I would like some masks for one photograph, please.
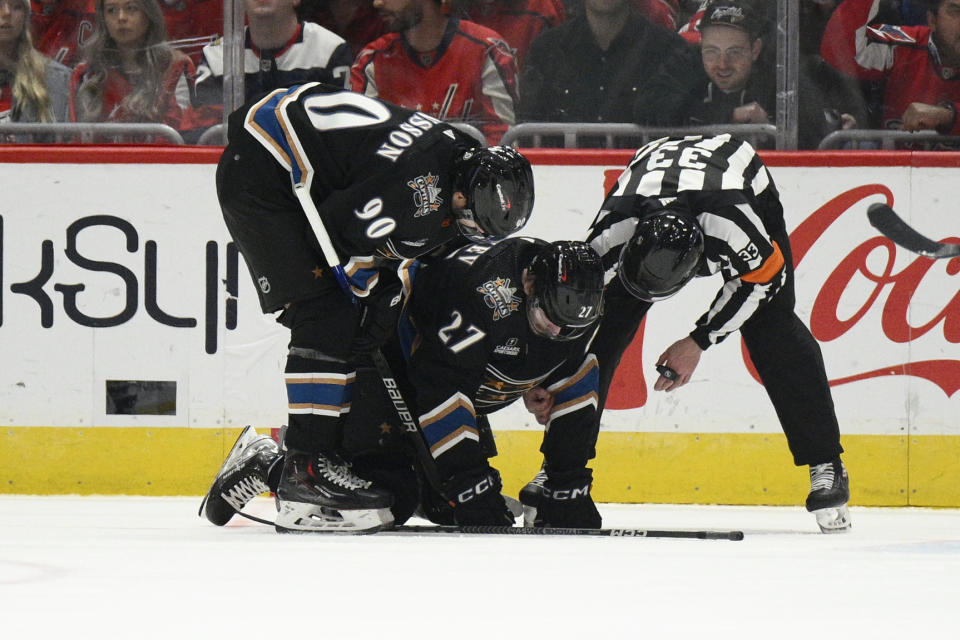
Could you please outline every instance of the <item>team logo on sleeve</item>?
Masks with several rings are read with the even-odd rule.
[[[437,211],[443,202],[443,199],[439,195],[442,190],[438,186],[439,178],[429,173],[425,176],[419,176],[407,182],[407,184],[413,191],[413,196],[414,204],[417,210],[413,217],[421,217]]]
[[[507,317],[512,313],[518,310],[521,301],[516,295],[517,287],[511,287],[511,279],[499,277],[484,283],[475,290],[482,294],[486,305],[493,310],[493,317],[494,321],[500,320]]]
[[[872,39],[890,43],[907,44],[914,44],[917,42],[915,38],[902,29],[900,26],[884,24],[881,24],[874,27],[868,26],[867,29]]]

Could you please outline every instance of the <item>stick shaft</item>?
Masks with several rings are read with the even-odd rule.
[[[572,528],[489,526],[429,526],[401,525],[385,531],[390,532],[418,534],[459,534],[569,536],[621,537],[708,539],[738,541],[744,538],[743,531],[711,530],[692,531],[684,530],[653,530],[629,528],[598,529]]]
[[[435,490],[440,492],[441,484],[435,462],[423,438],[418,424],[402,395],[388,363],[379,349],[370,354],[409,439],[413,444],[426,477]],[[304,211],[308,221],[328,264],[333,270],[341,287],[349,296],[353,295],[339,258],[308,189],[305,185],[299,184],[294,187],[294,191]]]

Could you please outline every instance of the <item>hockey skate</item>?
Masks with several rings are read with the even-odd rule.
[[[313,455],[297,451],[287,450],[277,494],[278,512],[275,525],[278,532],[310,531],[340,533],[372,533],[393,524],[393,516],[390,508],[394,499],[390,493],[357,476],[346,464],[321,454]]]
[[[278,463],[283,460],[276,442],[268,435],[259,435],[252,426],[247,426],[241,433],[228,455],[201,504],[199,515],[204,515],[213,525],[224,526],[235,513],[239,512],[256,496],[270,490],[269,479],[271,472],[279,469]]]
[[[536,476],[521,489],[519,496],[520,502],[522,506],[523,522],[523,527],[533,527],[537,515],[539,504],[543,494],[544,488],[544,484],[547,478],[545,468],[541,467]]]
[[[849,483],[846,469],[839,457],[829,462],[810,466],[811,490],[806,500],[806,509],[814,514],[822,533],[834,533],[850,531],[852,525],[847,504],[849,500]]]

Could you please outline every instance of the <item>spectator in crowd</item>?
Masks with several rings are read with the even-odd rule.
[[[186,53],[195,65],[199,65],[202,59],[202,47],[218,39],[222,31],[224,22],[223,9],[223,0],[180,0],[172,1],[166,0],[160,3],[165,17],[169,44],[174,48]]]
[[[843,73],[866,81],[885,81],[881,126],[886,129],[898,129],[907,131],[934,130],[943,134],[960,135],[960,124],[957,117],[957,105],[960,100],[960,0],[927,0],[927,26],[898,26],[886,24],[873,24],[880,6],[880,0],[846,0],[837,7],[827,24],[821,48],[823,58],[833,67]]]
[[[67,120],[68,111],[70,71],[66,67],[43,56],[33,47],[30,26],[30,0],[0,0],[0,122],[36,122],[47,123]]]
[[[630,0],[586,0],[584,12],[561,25],[542,34],[534,41],[526,61],[520,85],[521,92],[520,121],[567,122],[631,122],[633,105],[643,86],[664,58],[685,47],[683,40],[673,33],[652,24],[637,12]]]
[[[440,0],[374,0],[374,5],[380,12],[390,33],[368,44],[355,61],[351,71],[351,84],[354,91],[424,112],[439,119],[464,122],[480,128],[489,143],[496,143],[508,127],[515,123],[517,72],[515,59],[500,34],[486,27],[445,14]]]
[[[96,22],[95,0],[31,0],[33,6],[32,35],[37,49],[45,55],[70,67],[79,63],[83,47],[92,36]],[[170,45],[188,54],[195,64],[199,63],[202,46],[216,39],[223,28],[223,0],[178,0],[174,2],[166,1],[159,3],[164,15]]]
[[[679,27],[679,8],[677,0],[634,0],[634,3],[639,12],[643,15],[651,22],[672,31],[677,31]]]
[[[32,34],[37,50],[46,56],[71,68],[76,66],[82,58],[82,49],[93,35],[96,23],[95,0],[32,0],[33,13]]]
[[[386,33],[383,20],[374,8],[372,0],[302,0],[300,14],[303,20],[316,23],[341,36],[346,40],[351,52],[351,61],[356,57],[366,44],[375,40]]]
[[[677,31],[680,24],[680,0],[631,0],[632,4],[639,13],[653,23],[671,31]],[[578,15],[584,11],[584,0],[563,0],[562,4],[565,6],[567,16]]]
[[[648,84],[637,103],[636,119],[641,125],[664,126],[690,126],[727,123],[740,124],[767,124],[776,121],[776,77],[771,57],[764,54],[765,17],[758,7],[743,0],[714,0],[707,4],[699,25],[701,40],[699,49],[680,53],[666,62],[660,72]],[[866,109],[858,87],[830,69],[816,57],[804,57],[801,62],[799,113],[799,147],[815,148],[825,135],[840,128],[851,128],[866,120]]]
[[[465,0],[461,9],[464,18],[500,33],[511,49],[516,59],[518,68],[522,70],[524,60],[532,42],[540,33],[561,23],[566,20],[566,10],[561,0]]]
[[[70,119],[81,122],[163,123],[180,130],[186,112],[190,109],[195,69],[188,57],[167,44],[164,17],[156,0],[96,0],[96,26],[93,35],[84,50],[84,60],[73,72],[71,78]]]
[[[316,24],[298,20],[296,10],[300,0],[244,0],[248,25],[245,32],[244,67],[244,87],[246,100],[275,88],[316,81],[345,88],[351,61],[349,47],[343,38]],[[197,71],[197,100],[200,105],[219,105],[223,103],[224,50],[222,39],[203,48],[203,61]]]

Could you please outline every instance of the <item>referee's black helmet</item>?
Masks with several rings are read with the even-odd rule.
[[[696,275],[704,250],[704,234],[697,220],[687,209],[676,203],[640,220],[632,238],[621,249],[618,273],[620,280],[629,293],[640,299],[653,302],[668,298],[676,293]]]
[[[463,193],[467,201],[466,208],[454,212],[461,232],[469,240],[476,242],[488,242],[501,239],[520,229],[526,224],[533,208],[534,196],[532,170],[528,159],[511,147],[495,146],[487,148],[471,149],[462,155],[457,165],[457,181],[454,188]]]
[[[547,336],[552,339],[564,341],[580,337],[601,317],[603,304],[604,271],[600,257],[589,244],[578,241],[556,241],[546,246],[535,255],[527,271],[534,277],[533,294],[527,298],[527,312],[533,326],[532,314],[540,309],[549,321],[560,328],[559,334]]]

